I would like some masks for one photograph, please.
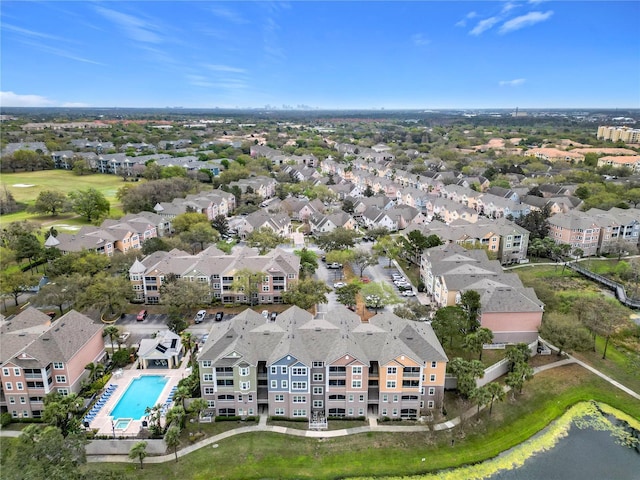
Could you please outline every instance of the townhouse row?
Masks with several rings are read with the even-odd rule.
[[[364,323],[358,315],[341,306],[316,317],[293,305],[274,319],[268,319],[249,309],[227,322],[213,326],[208,339],[198,355],[202,397],[207,400],[210,413],[223,416],[248,416],[260,413],[291,418],[336,417],[359,417],[369,415],[399,419],[415,419],[442,405],[447,357],[429,323],[411,322],[389,313],[379,313]]]

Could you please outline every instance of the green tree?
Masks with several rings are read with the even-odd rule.
[[[229,226],[228,219],[224,215],[220,214],[215,217],[211,222],[211,226],[218,232],[221,237],[228,235],[229,231]]]
[[[455,357],[448,365],[448,371],[457,377],[457,388],[460,394],[467,398],[469,398],[472,393],[476,388],[476,380],[484,376],[484,365],[479,361],[475,360],[467,361],[459,357]]]
[[[203,398],[195,398],[191,403],[190,407],[191,411],[195,413],[196,415],[198,427],[199,432],[201,428],[201,416],[202,412],[208,408],[208,402]]]
[[[183,279],[178,279],[174,281],[165,281],[160,288],[161,299],[161,303],[169,306],[169,315],[183,318],[189,315],[198,307],[209,302],[211,293],[208,283],[193,282]],[[172,330],[178,333],[178,330]]]
[[[164,440],[168,448],[173,449],[175,457],[175,461],[178,462],[177,449],[180,444],[180,429],[175,426],[171,426],[167,431],[165,435]]]
[[[44,248],[38,239],[34,234],[29,233],[19,237],[15,246],[15,255],[17,262],[25,258],[29,260],[29,268],[31,271],[33,260],[42,256],[44,252]]]
[[[94,277],[93,281],[79,297],[77,303],[82,308],[95,308],[103,314],[108,314],[111,316],[120,315],[124,310],[129,301],[135,296],[130,282],[124,277],[117,277],[111,276],[105,273],[102,273]]]
[[[149,255],[157,251],[169,251],[170,249],[169,245],[163,239],[158,237],[153,237],[155,238],[150,238],[144,241],[142,245],[141,253],[145,256]]]
[[[349,307],[354,307],[357,303],[357,296],[361,289],[361,284],[358,282],[353,282],[341,287],[340,287],[335,290],[337,295],[337,301],[342,304]]]
[[[489,393],[490,397],[490,406],[489,415],[491,415],[494,402],[497,401],[503,401],[505,397],[505,393],[504,389],[501,384],[494,382],[490,382],[486,387]]]
[[[191,245],[198,245],[202,251],[205,247],[205,244],[209,244],[215,242],[219,237],[218,233],[211,226],[208,222],[200,222],[202,223],[197,223],[191,226],[189,230],[181,233],[180,236],[181,240]]]
[[[326,294],[332,291],[323,281],[308,278],[303,280],[299,280],[290,284],[282,296],[283,302],[291,305],[295,305],[305,310],[308,310],[320,303],[328,303]]]
[[[388,305],[395,305],[402,302],[395,292],[392,286],[385,282],[373,282],[363,285],[361,290],[365,305],[369,308],[374,308],[377,314],[378,309],[383,308]]]
[[[472,353],[479,353],[478,361],[482,361],[483,347],[484,344],[490,344],[493,340],[493,334],[491,330],[487,328],[480,328],[475,332],[471,332],[466,335],[463,340],[462,348]]]
[[[107,214],[110,210],[110,204],[101,192],[93,188],[87,188],[89,189],[73,191],[68,194],[69,199],[70,199],[73,211],[82,216],[89,222]]]
[[[19,304],[17,299],[30,288],[29,287],[36,284],[37,280],[30,274],[18,270],[16,271],[5,271],[0,274],[0,291],[4,294],[12,295],[16,308]]]
[[[140,441],[133,445],[129,452],[129,459],[136,460],[140,462],[140,469],[143,469],[143,462],[147,455],[146,449],[148,445],[146,441]]]
[[[59,212],[63,212],[67,205],[67,197],[64,193],[54,190],[42,190],[36,199],[34,206],[34,211],[45,214],[49,213],[53,216],[56,216]]]
[[[197,224],[204,223],[208,223],[208,219],[206,215],[202,213],[190,212],[180,214],[173,218],[171,223],[172,227],[177,234],[190,231],[193,226]]]
[[[481,408],[491,402],[491,395],[486,385],[481,387],[477,387],[470,392],[469,398],[475,401],[477,405],[477,413],[479,413]]]
[[[72,433],[78,433],[81,429],[80,419],[76,415],[80,412],[83,407],[83,400],[74,393],[64,396],[56,392],[48,393],[44,398],[44,409],[42,413],[42,419],[47,423],[60,429],[61,434],[65,437]]]
[[[479,317],[481,306],[481,301],[480,294],[473,290],[469,290],[461,294],[460,306],[465,313],[467,320],[467,324],[463,333],[475,332],[480,325]]]
[[[371,185],[367,185],[363,193],[364,196],[366,197],[370,197],[374,196],[375,193],[372,188]]]
[[[379,239],[377,241],[373,246],[373,251],[380,256],[384,256],[388,258],[388,267],[392,267],[392,260],[397,259],[401,252],[402,252],[402,248],[395,239],[388,235],[377,238]]]
[[[91,362],[85,366],[85,370],[89,370],[89,383],[93,382],[99,378],[103,374],[105,370],[105,366],[101,363],[97,363]]]
[[[300,250],[295,250],[294,253],[300,257],[300,278],[303,279],[307,277],[313,276],[318,267],[317,255],[314,251],[304,248]]]
[[[467,321],[465,314],[461,307],[457,306],[449,306],[438,309],[435,314],[432,324],[432,328],[442,343],[448,339],[451,348],[453,345],[454,339],[462,337]]]
[[[51,426],[45,426],[32,424],[23,429],[16,442],[8,444],[6,457],[2,466],[2,478],[8,480],[46,479],[51,480],[79,480],[85,477],[79,472],[79,466],[86,462],[85,446],[86,440],[82,434],[72,434],[65,437],[58,428]]]
[[[331,232],[326,233],[318,237],[316,243],[321,249],[327,252],[337,250],[343,250],[353,248],[357,234],[356,232],[340,227],[338,227]]]
[[[184,426],[186,421],[186,411],[182,405],[175,405],[167,411],[166,416],[166,426],[178,426],[181,430]],[[183,390],[186,387],[182,386]]]
[[[359,273],[359,277],[362,277],[365,269],[370,266],[378,265],[378,259],[377,255],[373,254],[361,249],[357,249],[353,252],[353,256],[351,259],[351,264],[357,269]]]
[[[111,353],[115,352],[114,345],[114,339],[119,339],[120,333],[120,332],[119,328],[113,325],[112,325],[105,327],[103,331],[104,335],[109,337],[111,344]],[[118,350],[120,350],[120,344],[118,341]]]
[[[512,371],[508,373],[505,380],[505,384],[512,388],[514,391],[518,390],[518,393],[522,393],[522,390],[525,382],[533,378],[533,368],[529,365],[525,363],[521,363],[516,365]]]
[[[286,242],[286,240],[268,227],[261,227],[251,232],[246,238],[247,243],[250,247],[259,249],[260,255],[266,254],[267,252],[281,244]]]
[[[59,308],[60,315],[64,315],[64,306],[73,304],[79,289],[77,288],[90,279],[86,278],[80,280],[80,276],[76,274],[72,276],[65,276],[57,277],[54,282],[50,282],[42,287],[32,301],[35,306],[47,306],[54,305]]]
[[[248,269],[241,269],[234,274],[234,279],[231,287],[234,292],[244,294],[247,300],[246,301],[252,306],[256,304],[259,290],[260,290],[260,283],[262,279],[262,273],[260,272],[252,271]]]
[[[394,308],[394,314],[400,317],[415,321],[423,321],[428,320],[431,312],[431,307],[428,305],[424,305],[419,302],[415,300],[411,300],[403,304],[399,305]]]

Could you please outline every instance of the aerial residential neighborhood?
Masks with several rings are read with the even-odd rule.
[[[217,1],[22,2],[2,2],[0,89],[0,480],[203,479],[319,479],[354,478],[477,479],[563,478],[637,480],[640,469],[640,112],[636,2],[239,2]]]

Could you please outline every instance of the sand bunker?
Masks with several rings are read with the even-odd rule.
[[[13,187],[21,188],[32,187],[36,185],[31,184],[14,184]]]
[[[57,229],[60,228],[60,229],[69,230],[73,231],[78,230],[82,227],[78,226],[73,226],[65,224],[56,224],[52,226]]]

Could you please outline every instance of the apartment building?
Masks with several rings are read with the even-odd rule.
[[[202,397],[207,400],[210,411],[222,416],[267,414],[286,418],[335,417],[359,417],[369,414],[398,419],[416,418],[442,405],[447,358],[429,323],[407,321],[390,313],[379,313],[364,324],[359,316],[342,306],[314,318],[309,312],[293,306],[273,319],[267,319],[248,308],[229,322],[214,326],[198,357]]]
[[[533,342],[537,337],[539,327],[541,323],[544,306],[531,288],[525,288],[516,274],[503,272],[500,262],[488,260],[485,250],[467,250],[456,244],[448,244],[426,250],[421,259],[420,274],[427,293],[438,307],[452,306],[460,303],[462,294],[471,290],[478,292],[481,298],[480,325],[493,331],[495,343],[504,343]]]
[[[621,141],[627,143],[640,143],[640,129],[635,129],[624,126],[599,126],[597,132],[597,138],[601,140],[609,140],[613,142]]]
[[[105,354],[102,336],[102,327],[86,316],[73,310],[52,323],[49,316],[32,307],[28,307],[12,319],[3,321],[0,325],[0,411],[10,413],[13,418],[40,418],[44,407],[44,396],[52,392],[57,392],[63,395],[80,392],[82,380],[89,374],[85,367],[89,363],[102,361]]]
[[[136,296],[136,300],[151,304],[157,304],[161,302],[160,288],[167,277],[171,275],[190,281],[207,284],[210,288],[211,297],[225,303],[258,303],[263,304],[282,303],[282,295],[292,283],[298,280],[300,257],[277,248],[264,255],[259,255],[257,250],[249,248],[240,249],[229,255],[212,246],[195,255],[175,249],[169,252],[155,252],[141,260],[136,260],[129,271],[129,277]],[[252,293],[239,291],[233,286],[239,272],[253,272],[260,275],[255,281],[256,287]]]
[[[554,148],[544,147],[546,148],[533,148],[524,152],[524,156],[532,156],[545,161],[553,162],[557,161],[576,162],[584,162],[585,156],[572,150],[571,151],[561,150]]]

